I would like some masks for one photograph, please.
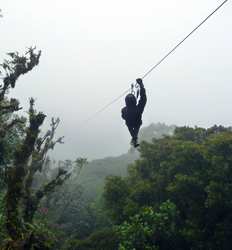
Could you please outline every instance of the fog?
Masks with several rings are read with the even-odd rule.
[[[169,0],[165,1],[143,0],[100,0],[96,1],[86,0],[42,0],[38,1],[26,0],[1,0],[0,4],[4,17],[0,19],[1,41],[0,55],[2,61],[6,53],[16,50],[22,52],[31,45],[35,45],[42,50],[40,65],[26,76],[20,78],[15,89],[10,93],[21,101],[25,113],[28,108],[28,97],[36,97],[36,109],[47,113],[47,127],[52,116],[60,117],[61,123],[56,136],[65,136],[65,144],[57,147],[54,153],[55,157],[61,159],[80,157],[97,158],[124,153],[129,149],[129,134],[120,115],[120,111],[124,104],[123,98],[96,117],[92,115],[127,89],[134,80],[145,73],[204,18],[223,1],[215,0]],[[231,28],[232,24],[232,4],[230,1],[218,12],[157,69],[145,79],[144,83],[147,90],[148,102],[143,117],[143,126],[148,125],[152,122],[163,122],[170,124],[208,127],[218,123],[227,126],[232,124],[230,108],[232,104],[231,48],[232,40]],[[84,122],[88,117],[93,117],[88,123]]]

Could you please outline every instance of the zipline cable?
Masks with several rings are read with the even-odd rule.
[[[221,4],[208,16],[193,30],[182,40],[168,53],[156,64],[141,78],[143,79],[147,76],[156,68],[170,55],[186,40],[201,26],[212,16],[229,0],[226,0]]]
[[[159,61],[148,71],[140,78],[143,79],[145,78],[155,69],[167,58],[181,45],[196,31],[212,16],[224,5],[230,0],[225,0],[211,13],[198,25],[183,39],[172,49]],[[116,102],[120,99],[132,89],[130,88],[129,88],[119,96],[106,105],[102,108],[96,112],[94,114],[84,121],[85,123],[89,121],[94,117],[101,113],[105,110],[110,106]]]

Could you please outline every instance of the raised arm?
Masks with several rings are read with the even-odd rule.
[[[144,87],[144,85],[142,79],[140,79],[140,78],[135,81],[139,84],[140,88],[140,99],[138,104],[138,108],[141,114],[142,113],[143,113],[147,100],[146,91]]]

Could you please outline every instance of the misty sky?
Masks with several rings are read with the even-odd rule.
[[[3,11],[4,18],[0,19],[1,41],[0,55],[2,62],[6,52],[17,51],[23,52],[28,46],[35,45],[42,50],[40,65],[32,72],[20,79],[12,95],[20,99],[25,112],[28,107],[28,98],[32,96],[36,98],[36,107],[47,114],[47,124],[52,116],[60,117],[62,122],[56,134],[65,136],[65,144],[57,147],[54,155],[58,158],[75,158],[81,156],[91,158],[98,158],[111,155],[116,155],[126,152],[129,146],[129,134],[120,116],[120,111],[125,102],[123,98],[85,125],[83,121],[127,89],[136,78],[140,77],[214,9],[223,1],[216,0],[168,0],[164,1],[146,0],[43,0],[0,0],[0,7]],[[232,23],[232,2],[230,1],[180,48],[144,81],[147,90],[148,102],[143,116],[144,126],[148,125],[152,122],[164,122],[168,124],[199,126],[209,127],[215,124],[232,125],[231,109],[232,105],[232,62],[232,35],[231,31]]]

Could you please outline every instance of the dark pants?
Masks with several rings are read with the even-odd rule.
[[[136,125],[138,126],[128,126],[128,129],[131,135],[133,140],[137,141],[139,130],[141,125]]]

